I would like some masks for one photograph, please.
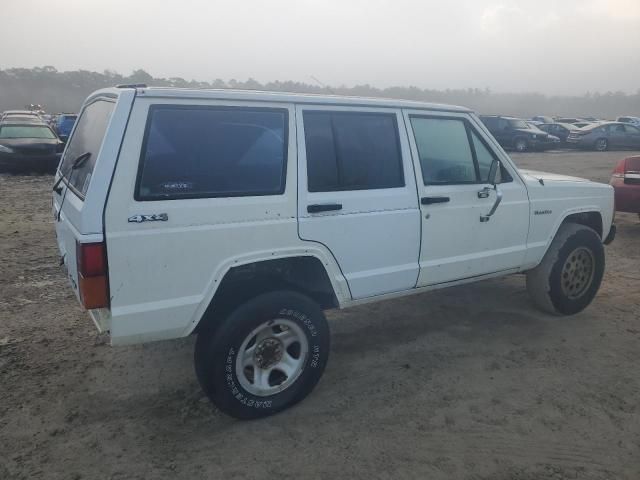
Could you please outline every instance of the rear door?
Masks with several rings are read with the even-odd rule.
[[[609,146],[612,147],[625,147],[628,142],[627,135],[624,124],[619,123],[617,124],[612,124],[605,127],[609,132],[608,136]]]
[[[625,125],[626,137],[624,146],[628,148],[640,148],[640,130],[636,126],[630,125]]]
[[[66,266],[69,279],[73,288],[78,296],[77,283],[76,242],[99,242],[103,240],[103,214],[106,197],[129,112],[135,94],[133,90],[123,90],[118,92],[101,94],[92,97],[86,102],[72,131],[56,175],[56,188],[53,193],[53,212],[58,245],[62,260]],[[78,158],[84,158],[77,168],[71,168]],[[65,177],[58,183],[61,176]]]
[[[507,160],[499,157],[491,147],[492,142],[474,118],[463,113],[406,111],[405,115],[421,201],[422,225],[419,286],[434,285],[519,268],[524,260],[529,223],[529,203],[526,188]],[[480,221],[495,204],[498,192],[487,182],[492,163],[499,159],[503,162],[502,179],[498,187],[503,199],[489,221]]]
[[[331,107],[315,106],[296,106],[299,172],[298,187],[299,235],[301,239],[322,243],[332,252],[344,274],[354,299],[410,289],[415,286],[418,274],[418,262],[420,239],[420,215],[409,150],[400,109]]]

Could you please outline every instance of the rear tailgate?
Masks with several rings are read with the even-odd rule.
[[[53,193],[53,213],[58,246],[67,276],[76,295],[80,301],[79,284],[76,257],[76,244],[81,243],[103,242],[103,211],[122,139],[135,93],[134,89],[109,89],[97,92],[89,97],[83,106],[77,121],[71,133],[59,166],[55,181],[57,185]],[[87,157],[76,168],[72,167],[76,159],[81,156]]]

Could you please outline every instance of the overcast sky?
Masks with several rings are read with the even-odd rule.
[[[127,74],[140,67],[155,76],[204,80],[221,79],[294,80],[312,83],[311,75],[330,85],[370,84],[378,87],[415,85],[424,88],[487,88],[502,92],[536,91],[552,94],[616,91],[635,92],[640,89],[640,0],[226,0],[1,0],[0,68],[52,65],[61,70],[84,69],[100,71],[110,69]]]

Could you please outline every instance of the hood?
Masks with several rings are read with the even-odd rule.
[[[564,175],[551,173],[532,170],[525,170],[521,169],[520,172],[523,176],[527,177],[536,181],[554,181],[577,182],[591,182],[588,180],[583,178]]]

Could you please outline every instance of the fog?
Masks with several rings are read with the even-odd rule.
[[[313,77],[328,85],[370,84],[379,87],[414,85],[432,89],[487,88],[499,92],[539,92],[550,95],[613,91],[635,93],[640,87],[640,0],[450,0],[446,1],[374,0],[252,0],[238,1],[190,0],[174,1],[152,0],[2,0],[2,27],[0,31],[0,68],[52,65],[59,70],[112,70],[127,73],[139,68],[159,77],[178,77],[208,81],[216,78],[244,80],[251,77],[259,81],[286,80],[314,83]]]

